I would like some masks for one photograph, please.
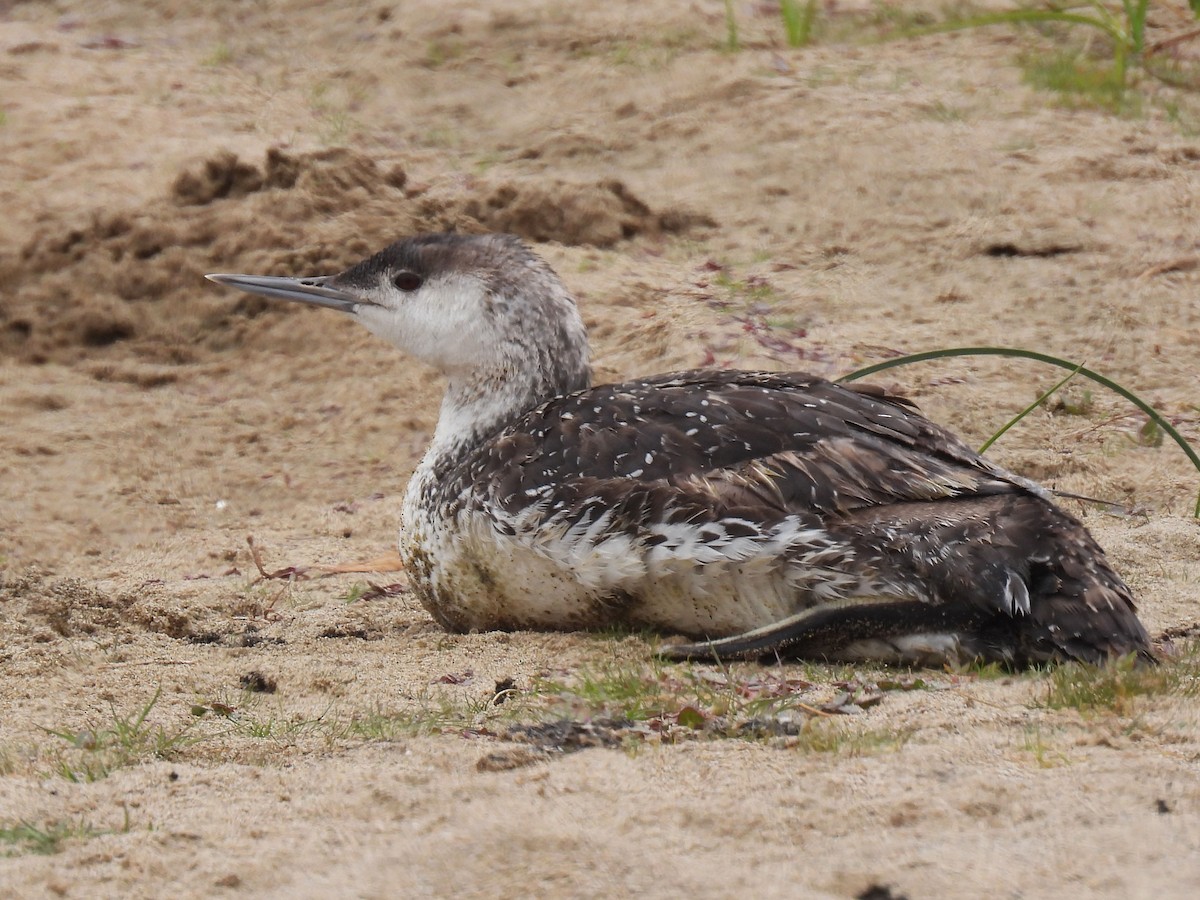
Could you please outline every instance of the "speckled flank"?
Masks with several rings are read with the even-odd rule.
[[[572,298],[552,270],[512,236],[434,235],[404,240],[322,284],[325,297],[340,290],[363,325],[444,372],[447,388],[436,434],[406,491],[401,546],[415,592],[439,623],[452,630],[593,628],[618,623],[648,626],[697,640],[670,651],[680,657],[779,654],[934,663],[973,657],[1018,662],[1068,658],[1096,661],[1131,651],[1149,657],[1149,645],[1128,590],[1082,525],[1055,506],[1041,487],[993,465],[903,401],[876,388],[840,386],[803,373],[692,371],[591,388],[585,330]]]

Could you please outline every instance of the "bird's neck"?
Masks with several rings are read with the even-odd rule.
[[[591,374],[586,330],[571,297],[552,272],[533,269],[525,274],[529,279],[546,281],[533,295],[539,302],[526,301],[513,308],[511,296],[500,291],[492,296],[492,315],[520,322],[489,345],[486,359],[475,360],[472,366],[443,371],[447,384],[434,437],[410,484],[407,502],[424,504],[427,509],[455,490],[451,473],[468,463],[487,442],[523,415],[550,400],[590,388]]]
[[[531,372],[512,366],[501,366],[492,371],[473,371],[466,374],[449,376],[435,432],[420,467],[435,477],[450,471],[496,434],[528,412],[549,400],[590,387],[590,371],[585,365],[573,371],[546,372],[543,368]]]

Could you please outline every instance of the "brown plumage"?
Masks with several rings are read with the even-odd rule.
[[[903,400],[873,388],[848,388],[802,373],[695,371],[589,388],[586,341],[573,301],[549,268],[512,237],[414,237],[335,277],[304,280],[216,276],[242,289],[339,308],[448,375],[448,390],[435,440],[408,488],[401,545],[417,595],[440,623],[451,629],[598,627],[620,623],[685,634],[697,642],[666,649],[674,657],[781,655],[935,663],[974,658],[1019,663],[1068,658],[1094,662],[1129,653],[1152,658],[1129,591],[1081,523],[1054,505],[1042,487],[991,464]]]

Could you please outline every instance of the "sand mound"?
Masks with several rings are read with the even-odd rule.
[[[138,591],[107,592],[78,578],[48,578],[36,572],[29,572],[9,580],[0,580],[0,599],[3,603],[5,630],[11,634],[20,633],[33,643],[51,643],[60,639],[95,635],[111,641],[119,641],[133,632],[148,632],[163,634],[173,638],[182,638],[190,634],[190,613],[151,587]]]
[[[146,361],[167,364],[194,361],[203,353],[240,345],[256,317],[288,315],[290,307],[207,288],[201,276],[212,271],[312,274],[335,272],[405,234],[440,230],[504,230],[532,240],[608,246],[636,235],[680,231],[712,222],[706,217],[678,211],[655,213],[618,181],[579,185],[560,181],[488,184],[406,190],[408,179],[402,166],[387,167],[362,154],[341,148],[292,155],[273,148],[259,167],[225,151],[179,173],[167,197],[133,210],[94,210],[87,221],[39,231],[20,251],[0,258],[0,278],[16,290],[15,302],[0,311],[0,351],[27,362],[75,361],[83,354],[132,352]]]
[[[580,185],[559,181],[548,183],[505,183],[495,188],[484,199],[470,199],[463,210],[492,231],[513,232],[533,241],[551,241],[609,247],[622,240],[645,234],[680,233],[692,228],[716,225],[709,217],[681,211],[670,211],[658,214],[632,194],[621,181],[610,180],[591,185]]]

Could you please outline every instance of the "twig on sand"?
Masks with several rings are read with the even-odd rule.
[[[304,579],[310,577],[307,573],[307,567],[288,566],[271,572],[267,571],[263,563],[261,550],[256,544],[252,535],[247,535],[247,541],[253,561],[260,575],[262,580],[281,579]]]
[[[316,571],[320,576],[351,573],[375,573],[403,571],[403,565],[396,551],[372,559],[348,563],[329,565],[288,566],[272,571],[267,570],[263,561],[261,548],[257,545],[252,535],[247,535],[247,541],[253,561],[260,575],[260,580],[287,579],[308,579],[314,577],[310,572]],[[389,588],[396,587],[390,584]]]
[[[371,572],[386,572],[403,571],[404,567],[397,551],[382,556],[367,560],[342,564],[330,565],[317,565],[310,567],[326,574],[360,573]]]
[[[1200,258],[1194,257],[1182,257],[1151,266],[1137,276],[1137,280],[1144,280],[1164,274],[1175,272],[1185,272],[1193,270],[1200,266]]]

